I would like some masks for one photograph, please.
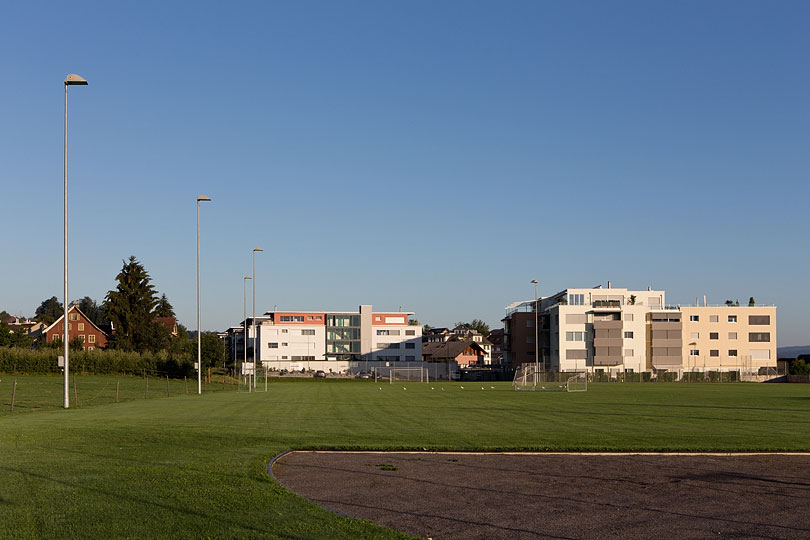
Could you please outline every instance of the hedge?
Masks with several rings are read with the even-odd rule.
[[[190,357],[174,357],[165,351],[142,354],[117,350],[70,351],[69,365],[72,372],[102,374],[125,373],[131,374],[154,373],[180,378],[194,373],[194,367]],[[12,347],[8,348],[0,348],[0,372],[34,374],[58,373],[62,370],[58,365],[58,356],[63,352],[59,349],[46,348],[40,350]]]

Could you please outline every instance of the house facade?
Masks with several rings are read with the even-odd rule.
[[[75,304],[68,309],[68,332],[69,342],[78,339],[83,343],[84,350],[92,350],[98,348],[106,348],[108,344],[109,339],[107,334],[97,326],[86,316],[80,310]],[[64,315],[46,328],[42,330],[41,337],[46,343],[52,344],[54,340],[62,342],[64,334]]]

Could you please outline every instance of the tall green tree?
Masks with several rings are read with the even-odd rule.
[[[223,341],[218,337],[216,333],[210,332],[203,332],[201,336],[201,352],[202,362],[204,367],[218,367],[223,365],[225,361],[225,347]]]
[[[118,283],[116,289],[108,292],[103,305],[114,328],[113,347],[140,352],[160,349],[162,344],[160,325],[155,322],[154,311],[158,301],[151,279],[144,266],[132,255],[128,261],[124,261],[122,271],[115,277]]]
[[[175,313],[164,292],[160,298],[155,308],[155,317],[175,317]]]
[[[54,295],[53,297],[43,301],[35,312],[35,319],[50,325],[52,323],[65,313],[63,306]]]

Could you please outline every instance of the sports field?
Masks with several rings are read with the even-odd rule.
[[[669,450],[727,451],[766,450],[806,451],[810,449],[810,388],[806,385],[750,384],[591,384],[587,393],[517,393],[504,383],[481,383],[379,384],[369,381],[308,380],[272,381],[269,393],[240,393],[221,388],[209,394],[142,399],[113,403],[108,400],[115,378],[83,377],[78,395],[96,396],[97,405],[62,410],[57,408],[37,410],[21,405],[10,415],[11,376],[0,375],[0,538],[403,538],[401,534],[361,521],[339,517],[275,485],[266,472],[267,459],[288,448],[492,450]],[[59,377],[17,377],[19,394],[38,385],[60,387]]]

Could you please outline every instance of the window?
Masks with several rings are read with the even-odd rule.
[[[633,357],[634,355],[634,349],[625,349],[624,354],[625,357]]]
[[[415,357],[413,356],[406,356],[405,359],[407,361],[414,361],[415,359]]]
[[[719,350],[710,350],[710,357],[719,357]]]
[[[305,318],[309,321],[313,320],[313,316],[308,316]]]
[[[690,315],[690,322],[699,322],[699,316],[697,315]]]
[[[288,333],[288,329],[283,329],[282,328],[281,333]]]
[[[414,336],[415,334],[415,330],[406,330],[405,333],[406,336]]]
[[[315,330],[313,329],[304,329],[300,331],[302,335],[310,335],[314,336],[315,334]]]
[[[568,297],[568,304],[571,305],[584,305],[584,294],[569,294]]]
[[[271,342],[267,344],[270,349],[277,349],[278,347],[278,343],[276,342]]]
[[[390,343],[389,346],[389,348],[394,349],[399,349],[400,347],[400,343]]]
[[[375,316],[375,321],[380,321],[383,319],[379,316]]]
[[[577,342],[585,341],[586,336],[586,332],[574,331],[566,332],[566,341],[579,341]]]
[[[737,316],[735,315],[729,315],[728,318],[728,322],[731,323],[737,323]]]
[[[87,349],[89,351],[91,351],[95,349],[96,348],[92,346],[88,346]]]
[[[84,331],[84,323],[78,323],[78,330],[80,331]]]
[[[526,327],[534,327],[535,325],[535,321],[532,319],[526,321]]]
[[[753,332],[749,334],[749,342],[770,342],[770,332]]]
[[[699,354],[700,354],[698,349],[691,349],[689,354],[691,355],[689,356],[699,356]]]
[[[709,320],[710,323],[718,323],[719,321],[719,317],[716,315],[710,315]]]
[[[728,352],[728,356],[731,357],[737,357],[737,350],[729,350]]]
[[[624,338],[627,339],[633,339],[634,335],[634,332],[632,331],[625,331],[624,334]]]
[[[322,320],[322,316],[319,315],[315,317],[316,322],[317,321],[321,321]]]
[[[400,330],[377,330],[377,332],[376,332],[378,336],[387,336],[391,335],[392,336],[397,336],[401,334]]]
[[[405,346],[406,349],[415,349],[415,343],[406,343]]]
[[[737,332],[729,332],[728,335],[728,339],[731,340],[737,340]]]
[[[624,320],[630,322],[632,322],[634,319],[634,315],[631,313],[626,313],[624,316]]]
[[[282,356],[282,358],[281,356],[282,360],[287,360],[288,358],[288,356]]]
[[[92,334],[88,335],[89,343],[95,343],[96,341],[96,335]]]
[[[70,313],[69,316],[69,320],[71,321],[75,321],[79,318],[78,317],[76,313]]]
[[[72,328],[72,323],[69,322],[68,325],[68,330],[69,332]]]
[[[710,340],[718,340],[719,338],[719,333],[715,332],[711,332],[710,335]]]
[[[283,342],[280,344],[284,347],[287,347],[288,345],[288,343],[287,342]]]
[[[699,339],[699,332],[691,332],[690,335],[690,339]]]
[[[304,316],[302,315],[300,316],[280,316],[281,322],[304,322]]]
[[[86,336],[84,335],[79,335],[79,340],[83,343],[85,342],[86,338]]]
[[[749,318],[749,325],[770,325],[770,315],[750,315]]]

